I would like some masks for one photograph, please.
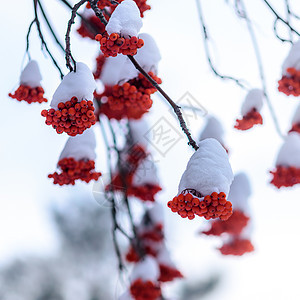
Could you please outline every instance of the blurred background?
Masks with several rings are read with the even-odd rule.
[[[159,71],[164,90],[177,102],[188,92],[211,114],[219,118],[226,130],[226,144],[230,152],[230,160],[234,173],[245,171],[249,176],[253,192],[250,200],[253,224],[252,239],[256,252],[239,257],[224,257],[216,249],[219,241],[197,234],[206,224],[197,218],[191,221],[180,218],[166,207],[166,203],[177,194],[178,183],[192,152],[184,136],[164,156],[153,146],[151,150],[158,168],[163,191],[158,194],[157,200],[165,206],[165,222],[167,243],[173,258],[185,278],[164,287],[166,298],[173,299],[235,300],[272,299],[300,299],[300,291],[298,287],[299,257],[300,200],[299,187],[278,190],[269,184],[270,178],[269,171],[274,168],[276,157],[282,141],[276,132],[266,105],[262,111],[264,124],[246,132],[240,132],[233,129],[235,120],[240,114],[240,107],[246,93],[232,82],[220,80],[213,75],[206,61],[203,45],[202,33],[194,1],[165,1],[149,0],[152,9],[146,12],[142,32],[150,33],[155,39],[162,55]],[[45,125],[40,113],[49,104],[31,105],[10,99],[7,94],[17,88],[20,73],[26,63],[25,54],[27,29],[34,16],[32,2],[18,0],[13,3],[4,2],[0,11],[1,28],[0,67],[0,90],[1,96],[0,129],[0,300],[57,300],[78,299],[83,300],[116,299],[128,283],[126,277],[119,275],[112,245],[110,210],[104,205],[99,205],[94,196],[95,184],[80,183],[70,187],[57,187],[46,176],[55,170],[58,159],[67,137],[56,133],[53,129]],[[254,88],[261,88],[258,70],[252,45],[245,23],[236,16],[232,1],[212,0],[201,2],[211,41],[211,52],[216,67],[222,73],[245,79]],[[283,132],[287,132],[291,126],[290,122],[299,100],[293,97],[289,98],[277,91],[277,82],[281,77],[281,66],[290,48],[290,44],[280,42],[275,36],[273,30],[274,17],[262,0],[245,0],[249,16],[253,21],[264,63],[269,93]],[[60,81],[59,75],[46,54],[40,51],[41,45],[34,26],[30,39],[30,51],[32,58],[38,61],[41,70],[46,97],[50,99]],[[93,69],[99,46],[88,39],[83,39],[75,32],[78,22],[74,27],[71,41],[73,54],[77,61],[83,61]],[[63,41],[70,12],[57,0],[43,2],[59,38]],[[180,128],[165,100],[155,94],[153,107],[146,118],[152,127],[164,116],[176,128]],[[106,173],[106,155],[99,128],[95,128],[98,140],[96,169]],[[201,115],[194,115],[188,119],[193,136],[197,139],[206,119]],[[64,57],[42,23],[46,40],[58,61],[64,66]],[[284,15],[285,1],[273,0],[272,5]],[[293,11],[300,13],[300,2],[290,0]],[[284,35],[288,35],[284,28],[279,28]],[[120,239],[125,252],[126,242]]]

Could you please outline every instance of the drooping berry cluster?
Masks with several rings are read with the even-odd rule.
[[[98,34],[95,37],[95,39],[100,42],[100,48],[103,53],[105,57],[113,56],[113,57],[117,56],[117,54],[129,55],[133,56],[137,53],[137,49],[141,48],[144,44],[144,41],[134,36],[130,38],[125,38],[116,33],[113,33],[109,35],[106,33],[102,34],[104,35]]]
[[[163,282],[170,282],[177,278],[183,278],[183,276],[181,272],[177,269],[173,267],[163,264],[159,264],[160,272],[160,276],[158,280],[158,281]]]
[[[106,86],[105,92],[101,95],[96,95],[96,99],[100,102],[100,113],[105,114],[109,118],[114,118],[118,120],[123,118],[134,119],[140,119],[151,107],[153,102],[151,98],[150,98],[152,94],[156,92],[156,90],[141,73],[139,76],[121,85],[116,85],[111,88]],[[147,73],[159,84],[162,83],[161,79],[151,72]],[[103,98],[106,102],[102,103]]]
[[[134,299],[137,300],[156,300],[160,298],[161,294],[161,289],[159,285],[154,283],[151,281],[144,281],[140,279],[137,279],[131,284],[130,288],[130,292]]]
[[[206,219],[206,220],[219,218],[223,221],[227,220],[232,214],[232,203],[226,200],[226,194],[222,192],[220,193],[214,192],[210,195],[205,196],[200,198],[191,194],[193,193],[188,191],[184,191],[167,203],[172,212],[176,212],[183,218],[187,218],[191,220],[195,218],[195,214]]]
[[[30,104],[33,103],[38,103],[47,102],[47,100],[48,99],[44,98],[44,90],[41,86],[33,88],[29,86],[24,85],[20,85],[16,91],[13,93],[15,94],[9,93],[9,97],[16,99],[19,101],[25,101]]]
[[[88,128],[89,128],[96,123],[96,118],[94,112],[95,109],[92,101],[81,100],[79,103],[77,97],[73,97],[70,101],[64,102],[66,103],[60,102],[58,105],[58,109],[56,110],[52,108],[48,110],[43,110],[41,113],[42,116],[46,118],[45,124],[52,125],[58,134],[62,134],[64,132],[71,136],[76,136],[77,134],[81,134]]]
[[[286,70],[289,75],[286,75],[281,78],[278,82],[278,90],[283,93],[287,95],[287,96],[292,95],[296,97],[300,96],[300,70],[296,70],[295,68],[289,68]]]
[[[241,120],[237,119],[236,121],[236,125],[233,127],[239,130],[247,130],[253,127],[254,125],[259,124],[263,124],[263,120],[262,117],[258,111],[254,108],[251,111],[245,115]]]
[[[54,179],[54,184],[59,184],[60,186],[65,185],[70,185],[68,184],[75,185],[75,180],[79,180],[83,181],[87,183],[93,180],[97,180],[101,176],[101,172],[94,172],[95,166],[95,162],[92,160],[83,159],[78,161],[71,157],[67,158],[63,158],[58,162],[58,166],[61,171],[61,173],[54,172],[53,174],[49,174],[48,177]]]
[[[77,30],[78,33],[83,37],[87,37],[93,40],[94,40],[96,35],[100,33],[101,34],[103,34],[105,31],[105,26],[97,16],[93,15],[92,15],[87,18],[81,20],[81,22],[80,26]],[[109,18],[107,17],[106,17],[107,19]]]
[[[272,184],[279,189],[279,188],[284,187],[290,187],[300,183],[300,168],[293,167],[277,166],[275,171],[270,172],[273,176],[271,183]]]
[[[95,79],[99,79],[101,75],[103,66],[105,62],[105,57],[102,53],[98,55],[96,59],[96,69],[93,74]]]
[[[294,125],[293,123],[291,130],[290,129],[289,133],[292,132],[296,132],[300,133],[300,123],[295,123]]]
[[[221,234],[226,233],[234,235],[238,235],[241,234],[242,230],[247,226],[249,219],[249,217],[245,215],[242,211],[236,209],[228,220],[224,221],[216,220],[211,223],[211,228],[207,231],[202,232],[203,234],[208,235],[220,236]]]
[[[255,251],[254,250],[254,247],[250,240],[241,238],[234,238],[233,240],[228,243],[224,244],[219,250],[223,255],[231,255],[240,256],[246,253]]]

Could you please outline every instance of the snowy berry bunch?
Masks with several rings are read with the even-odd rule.
[[[40,103],[47,102],[47,100],[44,96],[44,90],[41,86],[40,82],[41,82],[42,78],[37,62],[31,59],[22,72],[20,78],[20,85],[14,93],[9,93],[9,97],[10,97],[19,101],[25,101],[29,104],[34,103]]]

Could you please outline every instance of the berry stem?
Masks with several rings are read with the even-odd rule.
[[[195,151],[197,151],[199,147],[198,147],[196,142],[195,141],[192,137],[187,127],[181,112],[180,108],[168,95],[152,77],[148,75],[148,74],[138,63],[133,56],[128,55],[129,60],[132,62],[135,67],[141,74],[145,76],[145,77],[161,94],[168,102],[170,104],[178,118],[180,125],[181,128],[187,137],[189,142],[188,143],[189,145],[193,147]]]

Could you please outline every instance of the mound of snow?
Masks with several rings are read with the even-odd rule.
[[[258,89],[253,89],[249,91],[244,101],[242,106],[241,111],[242,116],[244,116],[248,113],[254,108],[259,112],[261,109],[263,105],[263,100],[264,94],[262,90]]]
[[[38,87],[41,85],[40,83],[42,79],[38,64],[35,60],[30,60],[24,69],[21,73],[20,78],[20,85],[24,85],[29,86],[32,88]]]
[[[292,124],[295,124],[300,123],[300,104],[299,104],[295,112],[292,120]]]
[[[134,280],[140,279],[144,281],[150,281],[155,282],[158,280],[160,272],[159,269],[158,265],[156,261],[153,257],[149,256],[145,256],[144,260],[140,261],[141,262],[136,263],[131,275],[131,282],[136,281]]]
[[[289,68],[295,68],[296,70],[300,70],[300,39],[298,42],[293,45],[292,46],[288,55],[284,61],[283,65],[282,66],[282,71],[283,75],[287,76],[291,76],[285,71]]]
[[[224,145],[223,137],[224,135],[224,130],[222,125],[218,119],[213,116],[210,116],[207,120],[207,121],[200,135],[199,141],[209,138],[213,138],[215,139],[223,145]]]

